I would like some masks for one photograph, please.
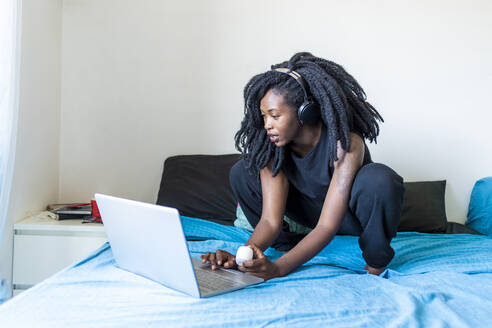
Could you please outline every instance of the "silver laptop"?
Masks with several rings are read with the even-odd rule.
[[[210,264],[202,264],[201,259],[190,257],[179,214],[177,209],[100,194],[95,194],[95,196],[105,229],[117,266],[123,269],[148,278],[168,287],[195,297],[208,297],[240,289],[264,281],[263,279],[235,270],[220,268],[212,271]]]

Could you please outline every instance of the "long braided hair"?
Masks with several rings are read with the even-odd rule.
[[[285,155],[285,147],[277,147],[269,140],[260,111],[260,101],[269,90],[283,96],[286,104],[296,109],[303,103],[304,99],[303,91],[297,82],[291,77],[284,73],[273,71],[277,68],[286,68],[297,71],[302,77],[307,85],[311,98],[319,104],[321,113],[321,118],[327,129],[329,149],[327,149],[330,159],[330,167],[337,159],[337,141],[340,140],[342,148],[347,152],[350,148],[350,131],[358,131],[364,138],[376,143],[379,132],[378,120],[384,122],[383,118],[371,104],[366,101],[366,94],[356,80],[341,66],[333,62],[314,56],[308,52],[301,52],[296,54],[287,61],[271,66],[272,70],[253,76],[244,88],[244,98],[245,102],[244,115],[239,131],[235,134],[235,145],[237,150],[241,152],[247,168],[258,177],[259,171],[273,161],[273,176],[276,176],[282,167]]]

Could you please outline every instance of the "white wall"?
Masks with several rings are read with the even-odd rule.
[[[21,49],[18,129],[15,164],[10,201],[3,240],[0,250],[0,276],[11,282],[12,240],[13,223],[20,219],[38,212],[58,199],[60,111],[60,58],[61,18],[62,0],[23,0],[22,7],[21,40]]]
[[[60,201],[87,200],[96,192],[105,192],[147,201],[155,201],[163,162],[166,157],[175,154],[234,152],[233,136],[239,125],[242,114],[242,88],[252,75],[267,70],[271,64],[286,60],[295,52],[305,50],[340,63],[359,80],[368,95],[368,99],[385,118],[378,144],[370,146],[374,160],[390,165],[408,181],[446,179],[448,183],[446,202],[449,219],[461,222],[465,219],[470,191],[476,179],[491,174],[492,153],[489,142],[492,138],[490,123],[492,119],[489,97],[492,81],[492,3],[486,0],[466,1],[282,1],[181,1],[65,0],[63,9],[60,192]]]

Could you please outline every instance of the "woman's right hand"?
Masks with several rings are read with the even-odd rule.
[[[205,254],[199,255],[202,259],[202,263],[206,263],[210,261],[212,270],[215,270],[217,267],[222,266],[228,269],[232,269],[237,268],[237,265],[235,260],[235,256],[228,252],[223,250],[218,250],[214,253],[209,252]]]

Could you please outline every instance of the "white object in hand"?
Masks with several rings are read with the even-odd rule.
[[[236,254],[236,263],[238,266],[242,266],[245,261],[252,260],[253,258],[253,249],[247,246],[240,246]]]

